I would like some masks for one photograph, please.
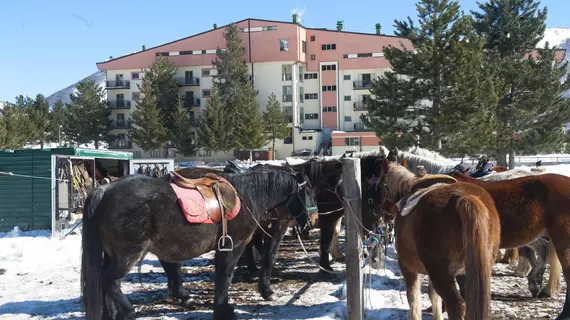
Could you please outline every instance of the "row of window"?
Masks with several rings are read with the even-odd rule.
[[[131,75],[131,80],[141,80],[141,72],[132,72]],[[211,69],[203,69],[202,68],[201,73],[203,77],[210,77],[211,75]],[[185,76],[188,80],[193,78],[193,71],[185,71]],[[122,81],[123,77],[123,74],[117,74],[116,77],[116,81]]]

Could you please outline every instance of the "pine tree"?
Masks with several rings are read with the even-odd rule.
[[[9,103],[2,108],[2,123],[5,129],[6,134],[5,135],[1,147],[5,149],[22,149],[31,136],[31,124],[28,116],[27,111],[33,100],[28,97],[18,96],[14,104]]]
[[[453,139],[453,135],[464,125],[465,121],[485,106],[476,102],[478,98],[486,94],[479,90],[491,88],[481,77],[482,47],[483,43],[472,31],[472,23],[471,18],[462,14],[458,1],[440,0],[423,0],[417,5],[419,26],[415,26],[412,20],[395,22],[397,35],[408,39],[411,45],[403,48],[393,47],[385,48],[384,53],[386,58],[392,66],[392,70],[373,82],[371,92],[374,98],[368,100],[365,106],[367,113],[361,117],[366,125],[373,128],[384,143],[391,146],[406,147],[420,143],[427,148],[436,149],[442,148],[442,142]],[[460,87],[469,91],[459,90]]]
[[[498,165],[506,165],[506,154],[510,155],[509,167],[514,167],[514,154],[526,150],[558,151],[564,139],[561,128],[569,119],[567,111],[568,101],[562,98],[560,93],[568,86],[559,82],[567,67],[554,62],[552,49],[540,50],[537,59],[529,59],[529,56],[544,35],[547,9],[539,10],[539,2],[532,0],[497,0],[479,5],[480,12],[472,12],[476,21],[475,26],[478,33],[485,37],[486,61],[486,69],[495,70],[497,76],[495,89],[498,97],[493,116],[493,124],[495,135],[493,148],[496,153]]]
[[[289,130],[285,112],[280,104],[277,99],[274,93],[270,94],[266,107],[266,110],[263,114],[263,119],[265,126],[265,131],[267,138],[272,141],[272,150],[275,157],[275,140],[280,139],[286,138],[289,134]]]
[[[150,79],[145,77],[142,81],[141,91],[141,96],[136,104],[137,108],[131,112],[132,126],[129,130],[129,139],[145,151],[155,150],[165,146],[169,137],[168,129],[166,128],[163,114],[158,106],[157,98]]]
[[[251,150],[263,147],[268,141],[264,126],[259,104],[255,97],[257,93],[251,83],[245,83],[238,86],[240,94],[236,104],[239,106],[234,115],[234,123],[235,129],[234,134],[236,145],[239,148],[250,150],[250,159],[251,157]]]
[[[109,118],[111,111],[107,105],[103,88],[97,84],[94,80],[87,78],[77,84],[76,89],[78,91],[70,95],[71,102],[68,106],[68,113],[69,117],[64,130],[69,137],[74,141],[80,144],[94,143],[97,150],[101,142],[107,142],[111,140],[109,133],[109,128],[111,121]]]
[[[59,145],[61,143],[60,138],[63,139],[66,137],[64,127],[68,116],[66,107],[61,99],[57,100],[49,114],[49,118],[48,141],[52,142],[57,141]]]
[[[228,111],[222,104],[220,96],[216,84],[212,89],[205,108],[202,112],[197,130],[198,142],[199,147],[215,153],[222,151],[226,152],[232,148],[231,139],[231,134],[227,129],[231,121],[232,123],[231,115]]]
[[[42,94],[38,94],[34,100],[31,106],[28,111],[29,118],[31,123],[31,134],[30,139],[28,142],[33,144],[40,143],[42,150],[45,142],[49,141],[48,135],[49,133],[50,122],[49,115],[50,111],[50,107],[48,102]]]
[[[165,125],[168,130],[172,130],[174,126],[173,116],[178,105],[179,89],[176,78],[177,68],[174,63],[165,57],[157,57],[149,70],[145,72],[144,78],[147,82],[156,98],[157,106],[163,117]]]
[[[177,151],[181,154],[186,156],[190,156],[194,154],[197,149],[195,138],[194,123],[194,119],[190,117],[192,115],[188,112],[188,108],[185,107],[183,103],[183,99],[179,99],[179,102],[174,114],[173,119],[174,129],[172,133],[173,139],[172,141],[175,143]]]

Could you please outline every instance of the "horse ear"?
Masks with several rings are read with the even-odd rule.
[[[387,157],[384,157],[382,160],[382,166],[383,174],[387,174],[389,165],[389,161]]]

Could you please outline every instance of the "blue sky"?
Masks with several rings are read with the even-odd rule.
[[[1,1],[0,42],[3,48],[0,52],[0,100],[12,101],[17,94],[34,96],[39,93],[49,95],[97,71],[95,63],[104,60],[110,56],[117,56],[139,50],[143,44],[148,48],[210,29],[214,23],[222,25],[249,17],[290,21],[292,9],[304,10],[303,24],[309,27],[323,27],[335,29],[337,20],[344,20],[345,31],[374,32],[374,25],[378,22],[382,24],[383,33],[392,34],[394,20],[416,15],[415,6],[416,0],[371,0],[349,1],[313,0],[262,1],[258,0],[238,1],[223,0],[202,2],[174,0],[166,1],[123,0],[71,1],[20,0],[16,1]],[[542,5],[548,7],[549,11],[547,23],[548,27],[570,27],[570,0],[542,0]],[[476,0],[459,0],[466,11],[476,8]]]

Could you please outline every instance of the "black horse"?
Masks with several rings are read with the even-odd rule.
[[[362,227],[367,230],[376,231],[386,234],[385,220],[383,214],[385,209],[379,201],[380,194],[379,178],[381,174],[383,154],[375,151],[367,152],[349,153],[336,157],[327,157],[319,161],[322,163],[335,162],[335,169],[330,172],[342,172],[341,159],[347,156],[360,158],[362,189]],[[334,271],[330,264],[329,256],[331,244],[336,225],[343,216],[345,211],[343,205],[343,194],[341,186],[341,179],[333,175],[334,178],[330,178],[317,189],[318,222],[320,230],[320,273],[324,275]],[[270,269],[280,243],[288,227],[288,219],[282,219],[283,214],[279,214],[271,223],[273,232],[270,238],[262,232],[257,231],[252,240],[246,247],[246,262],[251,273],[257,272],[257,268],[253,259],[253,250],[254,246],[262,253],[263,261],[261,277],[267,279],[260,291],[266,300],[272,300],[274,297],[269,285],[267,273],[271,273]],[[315,160],[313,159],[304,163],[292,165],[293,169],[298,172],[306,172]],[[227,166],[225,170],[242,170],[241,168],[232,169],[232,166]],[[389,241],[384,237],[382,241]],[[257,167],[252,167],[253,171]]]
[[[168,181],[139,175],[133,175],[96,188],[85,201],[82,242],[83,248],[81,278],[83,301],[86,319],[135,319],[135,310],[119,288],[121,280],[144,254],[151,252],[157,256],[168,278],[168,293],[174,298],[187,302],[189,298],[182,285],[181,269],[182,261],[196,257],[215,249],[221,232],[218,224],[192,224],[187,221],[181,209],[177,196]],[[237,260],[241,255],[247,242],[257,227],[255,220],[260,220],[264,214],[277,206],[284,205],[301,227],[306,226],[308,218],[307,207],[315,207],[316,203],[311,185],[306,176],[283,170],[261,170],[238,174],[220,174],[234,186],[241,200],[241,209],[238,215],[227,223],[228,235],[233,237],[233,251],[215,251],[215,282],[214,319],[238,319],[228,301],[228,292]],[[209,171],[191,170],[186,178],[199,178]]]

